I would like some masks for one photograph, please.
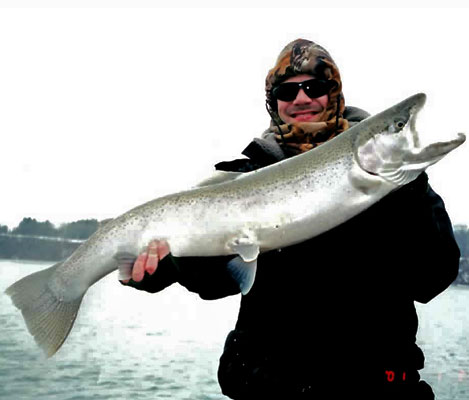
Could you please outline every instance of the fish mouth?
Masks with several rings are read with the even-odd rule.
[[[402,101],[384,112],[386,121],[382,126],[383,130],[379,130],[378,132],[367,137],[365,135],[361,142],[357,143],[357,148],[356,152],[359,166],[368,173],[372,175],[380,175],[383,165],[390,165],[390,163],[402,158],[403,152],[412,152],[416,150],[420,147],[420,142],[416,124],[418,114],[423,109],[427,96],[423,93],[419,93]]]
[[[420,140],[417,128],[416,127],[417,118],[419,113],[423,108],[426,102],[426,94],[422,93],[418,93],[407,100],[414,102],[413,106],[411,106],[409,111],[410,115],[409,119],[406,125],[409,127],[409,131],[413,145],[416,148],[420,147]]]

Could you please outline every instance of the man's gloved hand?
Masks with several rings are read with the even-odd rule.
[[[155,272],[158,266],[159,261],[170,253],[169,244],[165,241],[155,241],[150,242],[146,252],[141,253],[137,258],[133,265],[132,272],[132,280],[136,282],[142,281],[144,277],[146,271],[150,276]],[[130,280],[121,280],[122,284],[127,284]]]

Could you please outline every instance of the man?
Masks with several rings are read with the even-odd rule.
[[[342,399],[354,396],[360,399],[403,399],[426,400],[434,398],[431,388],[419,379],[418,371],[424,367],[424,355],[416,344],[417,320],[414,301],[426,303],[447,288],[458,273],[459,252],[442,200],[429,186],[426,174],[421,174],[415,181],[392,193],[366,211],[345,223],[311,240],[282,249],[264,253],[259,256],[256,280],[250,292],[242,298],[236,327],[228,336],[220,363],[218,376],[223,393],[236,400],[255,399]],[[243,151],[246,158],[216,164],[217,170],[246,172],[254,170],[309,150],[338,135],[367,116],[363,110],[345,106],[339,71],[328,52],[311,41],[299,39],[284,48],[266,79],[267,108],[272,119],[270,128]],[[125,283],[138,289],[156,293],[176,281],[205,299],[216,299],[240,292],[225,266],[232,257],[174,258],[165,242],[154,242],[135,262],[131,281]]]

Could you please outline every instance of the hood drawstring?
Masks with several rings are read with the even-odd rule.
[[[341,96],[340,94],[337,98],[337,105],[336,116],[336,120],[335,135],[337,136],[339,133],[339,127],[340,109],[340,104]]]
[[[282,145],[285,146],[286,146],[286,142],[284,137],[282,129],[281,129],[276,117],[270,108],[269,103],[267,100],[265,104],[266,105],[266,109],[272,120],[276,126],[278,130],[282,140]]]

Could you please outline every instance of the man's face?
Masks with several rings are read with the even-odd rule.
[[[291,101],[285,101],[277,100],[278,110],[278,114],[284,123],[307,122],[315,122],[320,121],[323,114],[327,106],[328,100],[328,93],[320,97],[312,99],[306,95],[301,87],[295,99]],[[313,76],[306,74],[302,74],[289,78],[282,83],[293,82],[301,82],[312,79]]]

